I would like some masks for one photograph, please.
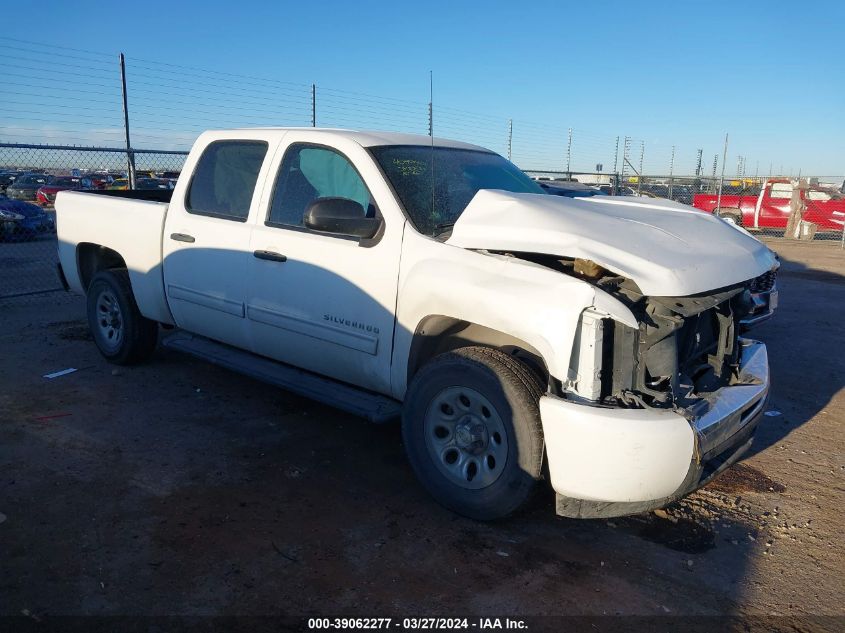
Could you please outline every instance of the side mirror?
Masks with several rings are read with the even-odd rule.
[[[338,197],[326,197],[315,200],[309,204],[304,215],[304,225],[308,228],[318,231],[329,233],[352,236],[368,239],[374,237],[378,231],[382,221],[377,218],[368,218],[362,205],[352,200]]]

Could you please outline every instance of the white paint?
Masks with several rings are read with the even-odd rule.
[[[648,409],[619,409],[587,406],[544,395],[539,402],[552,486],[558,493],[572,498],[608,502],[636,502],[660,499],[670,495],[680,487],[690,468],[694,449],[694,434],[688,420],[672,411]]]
[[[100,244],[116,251],[126,260],[136,300],[145,317],[181,327],[287,363],[402,399],[407,388],[408,361],[413,337],[433,317],[446,317],[483,326],[514,338],[541,355],[552,377],[567,380],[573,348],[577,340],[576,386],[587,397],[597,396],[599,317],[607,316],[635,328],[636,317],[618,300],[586,282],[527,261],[488,251],[528,252],[589,259],[636,282],[646,295],[682,296],[711,290],[755,277],[776,265],[773,253],[741,229],[678,203],[637,198],[581,198],[482,191],[475,196],[445,243],[420,234],[410,226],[385,179],[365,148],[372,145],[429,143],[428,137],[329,130],[266,128],[201,134],[186,162],[170,205],[71,192],[58,194],[59,257],[72,290],[82,292],[76,256],[78,243]],[[552,482],[557,492],[578,499],[605,501],[645,501],[664,497],[677,490],[687,473],[695,446],[690,422],[673,412],[594,407],[546,396],[539,401]],[[332,147],[347,157],[361,174],[385,222],[381,240],[366,248],[349,239],[265,225],[276,175],[285,150],[291,142],[310,142]],[[194,167],[205,146],[217,139],[265,140],[269,146],[245,223],[188,214],[183,203]],[[273,250],[288,257],[284,263],[255,259],[252,250]],[[195,243],[170,241],[171,232],[194,235]],[[465,144],[436,140],[437,145],[474,148]]]
[[[142,314],[151,319],[168,324],[173,322],[164,292],[161,265],[161,249],[165,215],[169,206],[163,203],[122,199],[73,191],[62,191],[56,197],[56,208],[59,259],[71,290],[84,295],[77,264],[77,248],[79,244],[88,243],[106,246],[120,254],[126,262],[136,301]]]
[[[649,199],[599,196],[584,198],[568,198],[539,194],[515,194],[501,191],[483,190],[477,193],[457,222],[448,243],[465,248],[550,254],[565,257],[590,259],[615,273],[631,278],[647,296],[685,296],[700,293],[751,279],[771,269],[776,261],[773,253],[760,242],[732,228],[719,219],[679,203]]]

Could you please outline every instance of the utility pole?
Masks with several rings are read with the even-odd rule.
[[[621,165],[621,173],[620,178],[623,183],[625,181],[626,167],[630,165],[629,157],[630,145],[630,138],[625,135],[623,145],[623,159]]]
[[[643,173],[644,151],[644,141],[640,141],[641,149],[639,165],[639,170],[637,182],[637,194],[639,195],[641,191],[641,187],[643,178]]]
[[[311,126],[316,128],[316,84],[312,84],[311,89]]]
[[[120,52],[119,57],[122,87],[122,96],[124,117],[125,139],[127,159],[128,183],[129,189],[135,189],[136,182],[134,153],[131,148],[129,126],[128,104],[124,54]]]
[[[716,178],[718,163],[718,153],[714,157],[711,180],[712,192],[715,193],[716,187]]]
[[[572,134],[572,128],[569,128],[568,131],[567,157],[567,162],[566,169],[568,177],[571,179],[571,173],[570,169],[571,165],[571,156]]]
[[[724,176],[726,159],[728,147],[728,135],[726,132],[723,154],[721,174],[719,181],[718,190],[716,211],[716,215],[720,215],[720,208],[723,185]]]
[[[703,149],[698,149],[697,151],[696,168],[695,175],[699,177],[702,173],[702,167]]]
[[[675,145],[672,146],[671,154],[669,176],[669,198],[672,199],[673,185],[673,173],[675,153]]]
[[[512,119],[509,119],[508,139],[507,150],[507,157],[510,162],[512,158],[512,148],[513,126]]]
[[[611,191],[614,196],[617,192],[618,186],[618,163],[619,143],[620,137],[617,135],[615,144],[614,161],[614,168],[613,173],[615,182],[610,184],[612,184]]]

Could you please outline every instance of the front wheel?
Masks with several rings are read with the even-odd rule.
[[[415,377],[408,391],[403,412],[403,438],[412,468],[424,486],[438,502],[457,513],[480,520],[491,520],[509,515],[525,504],[541,476],[543,444],[539,407],[543,386],[535,373],[515,359],[497,350],[479,347],[469,347],[442,354],[424,366]]]
[[[737,226],[743,226],[742,218],[742,214],[737,210],[733,209],[731,210],[722,210],[720,213],[720,217],[724,219],[729,219],[734,222]]]
[[[155,349],[158,335],[158,324],[142,316],[135,301],[127,271],[122,269],[100,271],[94,277],[87,291],[87,312],[89,327],[95,342],[102,355],[110,362],[122,365],[136,364],[149,358]]]

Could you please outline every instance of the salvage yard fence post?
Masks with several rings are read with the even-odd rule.
[[[126,149],[127,161],[127,170],[129,189],[135,189],[136,181],[135,164],[135,160],[130,141],[128,103],[125,64],[125,58],[123,53],[119,53],[119,59],[122,88],[122,99],[124,119],[124,125]]]
[[[716,207],[715,211],[716,215],[721,215],[721,198],[723,189],[723,185],[725,168],[728,146],[728,134],[726,133],[723,153],[721,173],[718,183],[718,190]],[[718,159],[718,154],[714,162],[714,176],[715,174],[715,166]]]

